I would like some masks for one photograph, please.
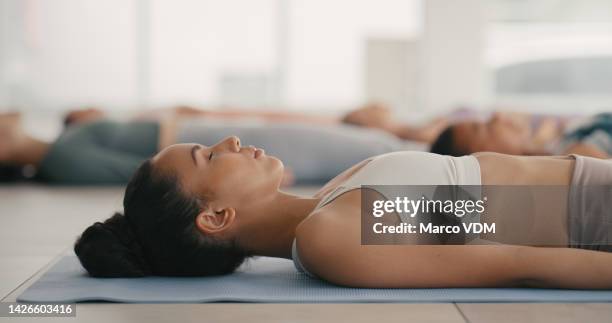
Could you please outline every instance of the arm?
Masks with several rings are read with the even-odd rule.
[[[226,108],[219,110],[213,110],[183,106],[165,109],[158,109],[144,112],[138,115],[137,119],[159,120],[171,118],[188,118],[199,117],[225,119],[258,118],[271,122],[294,122],[318,124],[335,124],[341,121],[337,117],[297,112],[289,112],[260,109],[249,110],[232,108]]]
[[[438,136],[448,125],[448,119],[444,117],[436,118],[422,125],[410,125],[403,122],[398,122],[394,120],[390,109],[384,105],[373,103],[349,112],[343,117],[342,122],[349,124],[365,127],[380,129],[390,133],[403,140],[409,140],[430,143],[434,141]]]
[[[335,124],[339,123],[340,119],[336,117],[297,112],[289,112],[266,110],[251,110],[229,109],[228,110],[212,111],[207,111],[206,116],[211,117],[226,119],[255,118],[260,118],[267,121],[274,122],[294,122],[318,124]]]
[[[422,245],[372,246],[360,244],[359,227],[355,226],[336,231],[344,223],[335,223],[325,220],[325,225],[319,223],[324,217],[308,224],[309,228],[301,228],[298,250],[305,266],[316,275],[335,284],[357,287],[378,288],[423,288],[456,287],[499,287],[522,286],[568,288],[590,288],[599,289],[612,287],[612,254],[584,250],[564,248],[548,248],[502,245]],[[316,228],[316,235],[303,232]]]
[[[543,120],[537,128],[533,131],[532,138],[533,144],[539,147],[544,147],[554,140],[558,139],[562,134],[562,129],[557,118],[548,117]]]
[[[414,126],[403,123],[392,123],[387,130],[401,139],[406,140],[421,141],[419,142],[432,143],[436,140],[439,135],[448,125],[448,119],[443,117],[436,118],[420,126]]]
[[[567,149],[564,153],[567,154],[574,154],[586,156],[603,159],[607,159],[611,157],[607,153],[592,145],[584,143],[577,143]]]

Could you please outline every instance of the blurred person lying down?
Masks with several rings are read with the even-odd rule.
[[[536,127],[523,115],[500,112],[496,112],[487,120],[480,120],[462,121],[451,124],[441,133],[431,146],[431,152],[446,155],[461,156],[477,152],[486,151],[517,155],[547,155],[576,154],[598,158],[610,158],[612,154],[612,113],[602,113],[588,117],[577,117],[565,119],[553,117],[541,119]]]
[[[342,118],[338,118],[296,113],[233,110],[221,111],[202,110],[186,107],[149,112],[129,122],[120,122],[107,119],[102,111],[97,109],[84,109],[69,113],[64,120],[66,127],[54,142],[45,142],[32,137],[23,131],[20,121],[20,115],[15,113],[0,115],[0,164],[4,179],[19,178],[25,166],[35,175],[34,179],[50,183],[65,184],[125,184],[139,164],[167,146],[177,143],[195,143],[210,145],[230,135],[238,135],[245,139],[245,144],[261,147],[284,159],[288,168],[285,175],[284,184],[318,182],[327,180],[343,169],[369,156],[394,151],[410,149],[422,149],[446,124],[442,118],[420,127],[394,123],[387,108],[377,105],[369,105],[349,113]]]

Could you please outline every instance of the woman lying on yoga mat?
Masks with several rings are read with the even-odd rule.
[[[285,160],[287,167],[287,183],[293,178],[299,182],[325,182],[345,168],[372,155],[393,151],[409,149],[423,149],[424,144],[401,139],[410,137],[416,139],[426,135],[430,138],[445,126],[442,119],[421,127],[403,126],[393,122],[372,124],[378,130],[344,124],[358,117],[367,116],[375,120],[377,116],[389,114],[388,110],[375,106],[367,106],[347,114],[343,123],[341,119],[295,113],[239,111],[235,110],[220,112],[184,108],[159,111],[146,115],[148,120],[125,122],[105,120],[101,111],[91,109],[73,112],[66,117],[67,128],[53,143],[45,142],[32,137],[22,130],[18,113],[0,115],[0,166],[0,175],[5,172],[4,178],[21,174],[23,166],[30,165],[37,170],[36,178],[46,182],[64,184],[122,184],[127,182],[139,164],[165,147],[175,143],[194,142],[211,145],[230,135],[239,134],[250,144],[262,147]],[[293,146],[303,147],[298,151],[293,150]],[[338,146],[344,147],[342,151],[337,150]]]
[[[503,113],[495,113],[486,121],[465,121],[456,123],[446,128],[432,144],[431,152],[447,155],[460,156],[481,151],[488,151],[519,155],[544,155],[577,154],[599,158],[610,158],[612,154],[612,113],[603,113],[587,118],[576,118],[563,120],[558,118],[544,119],[536,131],[522,120]]]
[[[555,200],[554,208],[543,209],[538,200],[533,201],[538,214],[524,214],[522,220],[529,221],[534,245],[549,244],[563,247],[542,247],[511,245],[361,245],[361,184],[457,185],[554,185],[566,188],[583,185],[612,185],[612,162],[584,157],[524,157],[489,153],[460,157],[442,156],[424,152],[395,152],[370,158],[353,166],[329,182],[313,196],[308,198],[289,195],[279,190],[284,164],[259,148],[242,146],[237,137],[230,137],[210,147],[194,144],[172,145],[141,165],[127,186],[124,198],[124,215],[117,213],[103,223],[98,222],[86,229],[75,244],[75,251],[82,264],[93,277],[135,277],[148,275],[201,276],[232,273],[248,256],[267,256],[293,259],[299,269],[333,283],[357,287],[448,287],[531,286],[570,288],[612,288],[612,254],[595,250],[610,251],[608,244],[611,221],[601,212],[612,207],[611,199],[590,200],[591,195],[583,195],[571,190]],[[487,214],[494,221],[504,223],[522,215],[510,212],[506,218],[496,213]]]

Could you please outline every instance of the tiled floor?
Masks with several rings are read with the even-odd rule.
[[[124,321],[163,322],[175,321],[180,322],[304,322],[308,321],[327,322],[347,321],[360,322],[505,322],[612,322],[612,304],[406,304],[159,304],[155,305],[101,304],[78,304],[76,319],[68,322],[120,322]],[[87,226],[95,221],[105,219],[121,207],[122,188],[77,188],[19,185],[15,186],[0,186],[0,298],[4,301],[13,301],[20,292],[35,280],[58,255],[69,248],[78,234]],[[57,318],[20,318],[19,322],[33,322],[62,321]],[[306,188],[295,191],[299,193],[309,193],[311,189]],[[0,318],[0,322],[9,322],[8,318]]]

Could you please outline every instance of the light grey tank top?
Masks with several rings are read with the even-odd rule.
[[[313,212],[330,203],[339,196],[345,193],[359,188],[363,185],[481,185],[480,167],[477,159],[473,156],[453,157],[434,154],[426,152],[408,151],[400,151],[381,155],[374,157],[342,184],[322,198],[315,208]],[[312,276],[300,261],[296,237],[292,245],[292,257],[295,267],[300,271]]]

